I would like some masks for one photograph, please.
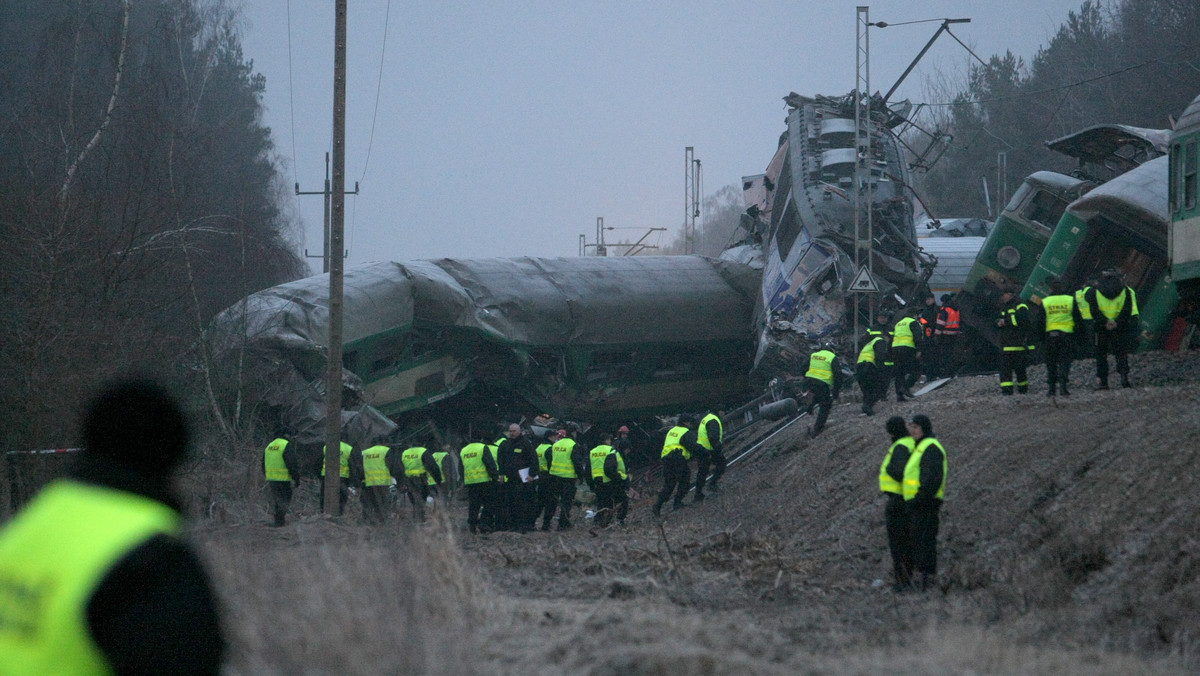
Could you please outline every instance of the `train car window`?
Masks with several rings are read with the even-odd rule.
[[[368,375],[373,375],[393,369],[407,360],[405,352],[409,345],[409,335],[405,334],[386,336],[375,342],[370,348],[371,358],[370,371]]]
[[[1183,205],[1185,209],[1191,209],[1196,206],[1197,186],[1197,143],[1193,140],[1186,143],[1184,155],[1183,186]]]
[[[794,205],[789,199],[789,201],[780,222],[776,237],[780,258],[786,260],[787,256],[800,232],[799,218]]]
[[[1048,229],[1052,229],[1057,224],[1068,205],[1066,201],[1048,191],[1040,190],[1028,201],[1023,214],[1026,219],[1039,224]]]
[[[1017,211],[1022,203],[1033,189],[1028,183],[1022,183],[1021,185],[1011,198],[1005,208],[1006,211]]]

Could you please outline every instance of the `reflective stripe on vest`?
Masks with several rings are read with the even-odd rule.
[[[340,454],[339,475],[343,478],[349,478],[349,459],[352,449],[351,445],[344,441],[340,443]],[[327,451],[327,446],[323,446],[323,461],[322,465],[321,476],[325,477],[325,463],[324,459]]]
[[[438,451],[433,453],[432,457],[438,468],[442,479],[441,483],[446,483],[446,478],[445,471],[443,463],[448,454],[446,451]],[[432,474],[427,474],[427,481],[428,485],[439,485]]]
[[[892,344],[895,347],[915,347],[914,337],[911,325],[915,320],[910,317],[905,317],[898,321],[895,326],[893,332],[894,338]]]
[[[812,353],[808,370],[804,376],[816,379],[832,386],[834,378],[832,362],[836,356],[832,351],[826,350],[822,350]]]
[[[958,335],[961,330],[961,316],[959,311],[950,307],[943,307],[944,319],[940,312],[937,319],[937,327],[935,330],[935,335]]]
[[[264,463],[265,477],[267,481],[291,481],[291,476],[282,457],[288,443],[286,439],[276,438],[266,448],[264,454]]]
[[[866,363],[876,364],[875,344],[880,340],[879,336],[869,341],[861,350],[857,360],[858,363],[868,362]]]
[[[423,454],[427,451],[425,447],[413,447],[405,450],[401,457],[405,472],[405,477],[418,477],[427,474],[422,461]]]
[[[556,442],[551,449],[550,475],[559,477],[573,479],[577,478],[576,470],[571,457],[576,444],[575,440],[569,438],[565,438]]]
[[[535,454],[536,454],[541,472],[549,472],[549,460],[547,457],[547,452],[552,448],[552,444],[548,443],[543,443],[537,447]]]
[[[1075,328],[1073,314],[1075,300],[1074,296],[1065,294],[1046,296],[1042,302],[1046,317],[1045,332],[1060,331],[1067,333],[1073,333]]]
[[[717,440],[719,443],[723,438],[723,426],[718,416],[710,413],[702,419],[697,430],[697,439],[699,444],[709,450],[713,450],[714,447],[709,438],[707,432],[707,423],[710,421],[717,421],[719,438]]]
[[[591,450],[589,454],[590,461],[591,475],[592,479],[599,479],[603,481],[609,481],[604,472],[604,464],[607,457],[614,449],[609,445],[599,445]]]
[[[488,447],[480,441],[466,445],[459,453],[463,464],[463,479],[465,486],[490,481],[490,476],[484,463],[483,456]]]
[[[920,463],[925,450],[931,445],[936,445],[938,449],[942,451],[943,459],[943,478],[935,497],[943,500],[946,481],[948,473],[948,460],[943,446],[934,438],[928,437],[921,440],[914,449],[905,467],[904,475],[903,496],[906,501],[914,498],[920,487]]]
[[[364,485],[369,486],[390,486],[392,478],[386,464],[386,456],[390,448],[385,445],[376,445],[362,451],[362,455],[364,474]]]
[[[65,480],[53,481],[0,532],[0,656],[0,672],[7,674],[112,674],[112,667],[91,637],[85,608],[99,583],[115,563],[151,537],[160,534],[176,535],[182,529],[179,515],[163,503],[115,489]]]
[[[667,433],[662,451],[661,456],[665,457],[670,453],[677,449],[682,451],[683,459],[691,459],[690,451],[680,444],[681,437],[688,432],[688,428],[681,426],[675,426]]]
[[[902,484],[887,474],[886,469],[891,462],[894,450],[899,446],[903,446],[909,449],[910,455],[916,442],[909,436],[905,436],[897,440],[890,445],[880,468],[879,479],[880,491],[888,493],[893,493],[899,495],[903,494]]]

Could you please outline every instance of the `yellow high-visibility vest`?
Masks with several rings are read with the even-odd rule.
[[[882,338],[875,337],[868,342],[861,350],[856,363],[862,363],[867,362],[872,364],[876,364],[875,344]]]
[[[448,453],[444,451],[435,451],[432,456],[438,468],[442,478],[441,484],[446,482],[445,468],[443,464],[445,459],[448,455]],[[433,474],[428,474],[428,479],[427,483],[430,485],[438,485],[439,482],[435,481]]]
[[[115,489],[68,480],[52,481],[0,534],[0,673],[25,675],[62,674],[112,674],[112,667],[92,638],[87,623],[86,607],[97,586],[115,563],[145,541],[158,534],[176,535],[181,529],[181,519],[173,509],[158,501]]]
[[[1067,333],[1074,333],[1074,315],[1075,299],[1073,295],[1062,294],[1044,297],[1042,303],[1046,316],[1045,332],[1060,331]]]
[[[832,351],[826,350],[821,350],[811,354],[809,367],[805,377],[813,378],[832,386],[834,381],[833,366],[832,362],[837,357]]]
[[[718,430],[719,438],[715,441],[720,442],[723,438],[723,426],[719,417],[714,414],[710,413],[702,419],[697,430],[697,440],[700,445],[709,450],[713,450],[714,446],[708,436],[707,429],[707,423],[711,420],[716,421],[718,425]]]
[[[491,480],[483,460],[483,454],[487,452],[487,446],[479,441],[461,448],[460,455],[463,465],[463,480],[465,485],[487,482]]]
[[[349,457],[352,451],[351,445],[344,441],[340,443],[340,456],[339,475],[343,478],[349,478]],[[321,476],[325,477],[325,463],[323,459],[322,465]],[[326,457],[327,446],[323,446],[323,458]]]
[[[680,443],[682,436],[688,432],[688,428],[681,426],[675,426],[667,433],[661,455],[665,457],[674,450],[678,449],[682,451],[683,457],[686,460],[691,458],[690,451]]]
[[[591,450],[589,454],[591,473],[591,478],[603,481],[608,481],[604,473],[604,464],[607,457],[614,449],[609,445],[599,445]]]
[[[267,481],[291,481],[291,476],[282,457],[288,443],[287,439],[277,438],[268,445],[264,452],[264,465],[265,477]]]
[[[536,454],[541,472],[545,473],[549,471],[549,459],[547,458],[548,452],[552,447],[552,444],[548,443],[543,443],[538,446],[536,450]]]
[[[422,457],[426,450],[426,447],[412,447],[404,451],[402,455],[402,462],[405,469],[405,477],[418,477],[427,474],[422,461]]]
[[[1092,320],[1091,307],[1086,300],[1086,293],[1092,287],[1088,286],[1075,291],[1074,296],[1077,304],[1079,308],[1082,319],[1087,320]]]
[[[911,324],[915,321],[912,317],[905,317],[896,322],[893,332],[893,337],[892,345],[895,347],[911,347],[915,349],[914,337]]]
[[[376,445],[362,451],[362,455],[364,470],[364,485],[369,486],[390,486],[392,478],[386,464],[386,456],[390,448],[385,445]]]
[[[567,437],[556,442],[551,449],[551,459],[549,471],[551,475],[563,478],[576,479],[577,475],[575,467],[571,457],[576,444],[575,440]]]
[[[895,449],[902,446],[908,448],[910,455],[914,447],[915,443],[911,436],[904,436],[894,442],[890,445],[880,468],[879,479],[880,491],[888,493],[893,493],[899,495],[903,494],[902,484],[887,474],[886,469],[890,463]]]
[[[918,442],[905,467],[904,476],[903,496],[906,501],[914,498],[920,487],[920,461],[927,448],[931,445],[935,445],[942,451],[943,459],[943,478],[935,497],[943,500],[948,470],[948,460],[943,446],[935,438],[927,437]]]

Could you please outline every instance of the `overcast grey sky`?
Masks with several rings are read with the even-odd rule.
[[[346,199],[347,263],[426,258],[577,254],[581,232],[592,242],[597,215],[616,228],[608,238],[637,238],[648,227],[680,228],[684,217],[684,148],[691,145],[702,162],[706,195],[764,170],[784,129],[784,94],[844,94],[855,87],[855,3],[813,0],[608,2],[351,0],[348,13],[347,187],[360,180],[361,194]],[[266,78],[266,116],[288,179],[306,190],[322,190],[325,152],[331,148],[334,3],[327,0],[254,0],[243,5],[244,54]],[[946,17],[973,19],[952,31],[983,58],[1009,50],[1028,61],[1083,0],[886,1],[870,4],[870,20],[892,23]],[[871,85],[885,92],[937,29],[937,22],[870,30]],[[925,79],[936,72],[964,74],[970,57],[953,39],[943,36],[893,99],[925,100]],[[305,227],[304,247],[314,256],[321,251],[322,197],[290,197]]]

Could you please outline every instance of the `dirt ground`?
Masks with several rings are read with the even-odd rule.
[[[418,525],[406,513],[381,527],[362,526],[351,516],[328,520],[299,498],[299,516],[282,529],[266,528],[265,500],[250,495],[253,511],[211,499],[194,535],[206,553],[227,609],[231,673],[767,674],[986,673],[1116,674],[1197,672],[1200,663],[1200,495],[1194,480],[1200,469],[1200,355],[1153,354],[1134,358],[1134,389],[1090,390],[1091,362],[1077,364],[1072,397],[1046,398],[1042,369],[1032,369],[1030,395],[1000,398],[995,376],[959,378],[913,402],[880,404],[874,417],[862,417],[850,395],[836,405],[825,433],[809,441],[803,418],[730,468],[719,494],[656,520],[649,511],[654,486],[640,485],[626,526],[598,530],[585,518],[567,532],[472,536],[462,531],[463,503]],[[888,440],[882,428],[888,415],[928,414],[949,456],[949,478],[939,541],[939,587],[923,594],[893,594],[877,477]]]

